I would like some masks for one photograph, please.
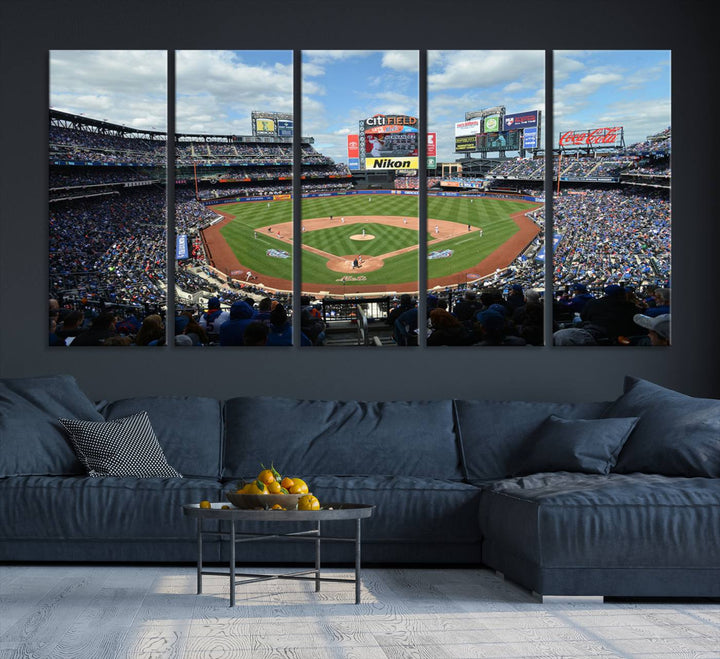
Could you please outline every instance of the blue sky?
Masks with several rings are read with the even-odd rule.
[[[559,133],[566,130],[578,130],[609,126],[623,126],[626,145],[642,141],[649,135],[657,133],[671,125],[671,90],[670,51],[556,51],[554,55],[554,103],[555,145]]]
[[[670,126],[670,51],[555,51],[555,143],[559,131],[623,125],[627,145]],[[377,113],[418,115],[418,51],[354,51],[302,51],[303,134],[314,137],[317,150],[339,161],[346,161],[346,134],[358,132],[358,120]],[[203,132],[221,134],[250,134],[251,110],[292,112],[292,51],[193,51],[177,51],[177,104],[176,123],[178,132]],[[545,108],[544,51],[428,51],[428,130],[438,133],[438,161],[455,161],[453,124],[464,120],[465,112],[503,104],[509,113]],[[50,58],[51,107],[144,129],[165,130],[165,51],[51,51]]]

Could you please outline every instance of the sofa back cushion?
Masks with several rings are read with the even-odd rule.
[[[152,396],[129,398],[109,403],[103,410],[106,420],[112,420],[128,417],[143,411],[147,412],[153,430],[169,464],[186,477],[221,478],[222,428],[222,403],[216,399],[192,396]]]
[[[510,477],[521,469],[528,440],[551,414],[565,419],[594,419],[600,417],[609,404],[605,402],[575,403],[559,403],[512,401],[466,400],[455,400],[458,426],[467,479],[471,482],[482,482]]]
[[[620,453],[614,471],[626,474],[636,472],[669,476],[720,478],[720,400],[697,398],[682,394],[638,378],[626,377],[624,392],[607,410],[606,416],[640,416],[639,421]]]
[[[96,409],[92,401],[82,392],[74,378],[68,374],[44,377],[11,379],[0,379],[0,477],[24,475],[75,475],[86,473],[68,442],[66,433],[58,419],[67,418],[91,421],[102,421],[103,417]]]
[[[462,479],[453,424],[451,401],[372,402],[303,400],[287,398],[257,397],[231,399],[226,402],[226,427],[225,478],[236,479],[254,477],[260,470],[261,463],[269,467],[272,462],[282,474],[300,477],[318,475],[398,475],[447,479]]]

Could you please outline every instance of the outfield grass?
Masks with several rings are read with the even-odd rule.
[[[482,227],[483,235],[473,232],[445,240],[429,242],[428,252],[453,249],[452,257],[428,261],[428,278],[445,276],[471,268],[491,253],[519,230],[509,216],[520,211],[527,211],[532,207],[524,202],[484,198],[444,197],[428,197],[428,218],[453,221],[465,226]],[[222,206],[222,211],[237,217],[220,231],[242,264],[256,272],[287,279],[292,279],[292,258],[283,259],[267,257],[266,250],[275,249],[292,253],[291,246],[258,229],[270,225],[288,222],[292,220],[292,200],[270,202],[242,202]],[[360,253],[375,256],[417,243],[417,234],[414,230],[373,224],[362,225],[371,233],[377,236],[376,240],[363,242],[349,240],[348,236],[359,231],[358,225],[339,225],[331,229],[306,232],[302,237],[305,243],[336,255]],[[344,197],[327,197],[304,199],[302,203],[302,218],[382,215],[418,217],[417,197],[406,195],[352,195]],[[391,284],[417,281],[418,255],[416,250],[387,259],[380,270],[362,273],[366,278],[365,284]],[[341,274],[327,270],[325,258],[310,252],[303,252],[302,269],[304,282],[316,284],[335,284]]]

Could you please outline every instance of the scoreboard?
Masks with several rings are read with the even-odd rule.
[[[455,124],[455,152],[464,154],[512,151],[519,151],[523,149],[534,149],[539,147],[541,111],[536,110],[511,114],[499,113],[489,114],[483,117],[461,122]]]

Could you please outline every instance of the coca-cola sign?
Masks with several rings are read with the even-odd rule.
[[[582,131],[568,131],[560,134],[559,141],[559,146],[577,146],[600,145],[613,145],[621,141],[623,132],[623,127],[604,127]]]

